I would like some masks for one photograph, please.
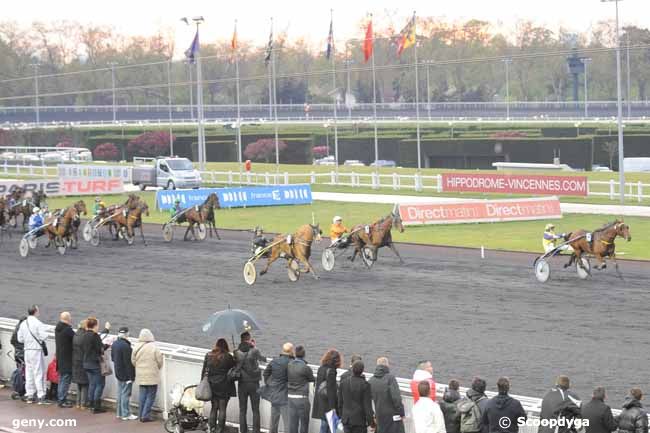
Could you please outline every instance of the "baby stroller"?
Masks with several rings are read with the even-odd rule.
[[[12,356],[16,363],[16,368],[13,372],[11,376],[11,385],[14,391],[12,392],[11,397],[14,400],[25,399],[26,390],[25,387],[25,366],[24,359],[21,353],[16,355]],[[11,358],[12,352],[8,352],[7,356]]]
[[[180,384],[176,384],[171,391],[172,408],[168,412],[168,416],[165,425],[165,430],[170,433],[183,433],[186,431],[195,431],[199,430],[204,431],[208,431],[208,418],[202,415],[203,411],[204,403],[195,399],[195,393],[196,385],[184,387]]]

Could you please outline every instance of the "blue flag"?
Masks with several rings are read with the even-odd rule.
[[[185,52],[185,54],[190,63],[195,63],[196,61],[196,56],[199,52],[199,34],[198,27],[195,36],[191,45]]]

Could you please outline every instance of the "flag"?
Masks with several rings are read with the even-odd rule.
[[[237,27],[235,23],[235,26],[233,34],[231,41],[231,48],[233,51],[237,50],[238,46],[237,35]]]
[[[406,49],[414,45],[416,41],[416,27],[415,23],[416,19],[415,13],[407,24],[402,30],[398,38],[398,48],[397,52],[398,56],[401,56],[402,52]]]
[[[195,63],[196,61],[196,57],[199,52],[199,34],[198,27],[195,36],[191,45],[185,52],[185,54],[190,63]]]
[[[334,50],[334,46],[333,27],[333,18],[330,23],[327,45],[326,56],[328,60],[330,59],[332,54]]]
[[[271,29],[267,46],[265,53],[265,59],[264,59],[266,66],[270,62],[272,54],[273,48],[273,26],[271,26]]]
[[[372,17],[368,24],[363,45],[364,58],[366,63],[370,59],[373,53],[373,38]]]

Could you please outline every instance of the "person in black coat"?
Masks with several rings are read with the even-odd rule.
[[[324,355],[321,360],[321,364],[317,372],[315,387],[315,393],[312,411],[312,419],[321,419],[320,433],[328,433],[330,429],[325,415],[332,410],[336,411],[338,407],[337,382],[337,369],[341,367],[342,363],[342,358],[339,352],[335,349],[330,349]]]
[[[85,333],[81,342],[82,356],[82,365],[88,377],[89,386],[88,391],[88,396],[92,412],[96,414],[107,412],[102,408],[101,399],[105,384],[105,378],[101,373],[101,364],[104,354],[104,346],[101,338],[99,334],[99,325],[97,319],[93,317],[89,317],[86,321],[88,331]]]
[[[359,355],[355,354],[350,357],[350,364],[349,369],[342,373],[340,377],[340,381],[342,381],[353,374],[352,371],[352,367],[356,361],[363,361],[362,357]]]
[[[447,388],[444,392],[442,402],[440,402],[440,407],[445,421],[446,433],[460,433],[460,419],[461,415],[458,407],[458,403],[461,398],[459,391],[459,382],[453,378],[449,383]]]
[[[377,360],[377,365],[374,374],[368,381],[371,387],[372,399],[375,405],[377,430],[377,433],[404,433],[404,427],[403,420],[405,413],[400,391],[395,376],[390,373],[388,358],[382,357]]]
[[[581,416],[580,409],[578,405],[580,398],[570,390],[570,379],[566,376],[558,376],[556,383],[556,387],[550,390],[544,397],[542,401],[540,416],[540,420],[557,420],[561,417],[567,421],[572,419],[579,419]],[[565,422],[564,426],[560,426],[556,429],[544,424],[540,425],[537,433],[569,433],[570,430],[568,422]]]
[[[224,433],[225,429],[227,406],[230,398],[236,396],[236,391],[234,383],[228,377],[228,371],[236,365],[233,357],[229,352],[229,348],[226,340],[222,338],[217,340],[216,344],[212,351],[207,353],[204,360],[201,377],[207,376],[212,393],[211,410],[209,420],[210,433]]]
[[[611,408],[604,402],[606,397],[605,389],[602,387],[596,387],[593,392],[592,400],[581,407],[582,419],[588,422],[585,433],[610,433],[616,431],[618,426],[616,421],[613,416]]]
[[[366,433],[368,426],[374,427],[374,416],[370,386],[363,375],[364,369],[364,365],[362,361],[357,361],[352,365],[351,374],[341,378],[338,394],[339,413],[344,429],[345,433]]]
[[[618,417],[618,433],[648,433],[648,420],[647,413],[644,409],[640,401],[643,397],[643,393],[639,388],[634,388],[630,391],[630,395],[626,400],[622,407],[622,410]]]
[[[135,381],[135,368],[131,360],[132,352],[131,342],[129,340],[129,329],[126,327],[120,327],[118,334],[118,338],[113,344],[111,348],[111,358],[113,362],[115,375],[118,385],[116,406],[117,408],[117,416],[123,420],[131,420],[138,419],[138,416],[130,413],[130,400],[132,393],[133,382]]]
[[[288,430],[289,423],[288,414],[288,365],[294,356],[294,345],[288,342],[283,345],[282,353],[268,364],[263,374],[265,385],[265,389],[261,396],[271,403],[271,424],[269,430],[270,433],[278,433],[280,418],[282,418],[284,429]]]
[[[288,399],[289,421],[289,433],[308,433],[311,408],[309,399],[310,383],[314,382],[315,378],[312,370],[304,359],[306,354],[305,350],[303,346],[297,346],[295,349],[295,359],[288,364]]]
[[[57,365],[57,371],[59,375],[58,391],[57,398],[58,406],[62,408],[69,408],[75,406],[67,400],[67,395],[72,380],[73,366],[73,340],[75,333],[71,325],[71,316],[69,312],[64,312],[60,314],[60,319],[55,328],[55,341]]]
[[[498,395],[489,400],[482,415],[482,423],[488,426],[489,433],[518,433],[519,429],[518,422],[520,418],[527,419],[527,415],[520,402],[508,395],[510,387],[510,381],[507,377],[502,377],[497,380]]]
[[[83,367],[83,355],[82,342],[86,331],[86,320],[80,321],[80,323],[76,333],[73,339],[72,368],[72,381],[77,385],[76,407],[79,409],[84,409],[89,407],[88,392],[88,377]]]
[[[259,389],[262,373],[259,367],[259,362],[265,362],[266,359],[255,346],[255,342],[252,338],[250,332],[245,332],[240,335],[241,342],[238,348],[234,353],[234,357],[241,374],[238,383],[239,413],[239,429],[240,433],[248,433],[247,414],[248,401],[250,400],[253,420],[253,433],[260,433],[261,424],[260,419],[260,400]]]

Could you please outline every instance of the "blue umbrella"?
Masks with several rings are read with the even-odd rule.
[[[247,331],[257,330],[261,329],[253,315],[245,310],[233,309],[229,306],[227,310],[219,311],[210,316],[202,328],[203,332],[213,336],[224,337],[230,336],[233,337]]]

